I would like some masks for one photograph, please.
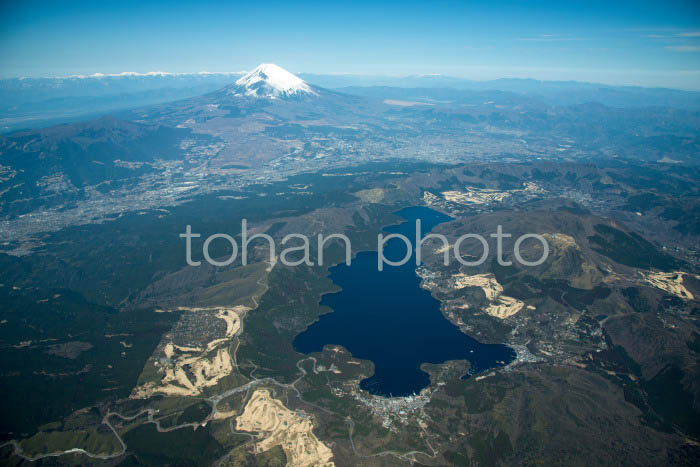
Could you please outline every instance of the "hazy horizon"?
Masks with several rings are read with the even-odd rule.
[[[638,87],[652,89],[663,89],[700,92],[700,81],[697,86],[683,87],[679,86],[647,84],[631,82],[616,82],[594,81],[573,78],[549,79],[517,74],[489,77],[482,77],[462,76],[439,73],[408,73],[404,74],[347,72],[315,72],[293,71],[294,74],[304,77],[307,82],[313,76],[324,77],[331,77],[372,80],[427,78],[431,77],[477,83],[487,83],[502,80],[510,80],[533,81],[544,83],[575,83],[585,85],[598,85],[614,87]],[[0,76],[0,80],[63,79],[88,79],[130,77],[149,77],[211,75],[228,75],[234,77],[242,76],[256,67],[252,67],[235,71],[213,71],[209,70],[191,71],[152,70],[146,71],[126,71],[109,73],[97,72],[86,74],[79,73],[60,75],[45,74],[41,75]],[[371,83],[349,84],[347,86],[382,86],[386,84]],[[331,88],[346,86],[347,85],[335,85]]]

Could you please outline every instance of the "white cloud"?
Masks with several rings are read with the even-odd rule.
[[[666,49],[678,52],[700,52],[700,46],[667,46]]]
[[[519,38],[515,39],[519,41],[536,42],[553,42],[576,41],[585,41],[590,39],[584,38],[563,36],[559,36],[551,34],[543,34],[535,37]]]

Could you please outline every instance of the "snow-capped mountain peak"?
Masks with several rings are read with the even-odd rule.
[[[283,97],[307,95],[319,95],[307,83],[298,77],[284,69],[274,64],[262,64],[236,81],[232,92],[236,95],[242,95],[254,97],[264,97],[274,99],[279,97]]]

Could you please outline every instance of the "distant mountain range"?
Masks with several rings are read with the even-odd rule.
[[[141,74],[125,73],[127,74],[79,76],[60,78],[22,78],[0,79],[0,133],[13,130],[69,122],[120,110],[176,100],[199,95],[219,89],[230,84],[244,73],[168,74]]]
[[[342,89],[349,92],[356,91],[360,88],[366,88],[439,89],[446,91],[475,91],[488,92],[501,91],[529,97],[550,105],[570,105],[594,102],[613,107],[644,107],[657,106],[700,110],[700,92],[661,88],[654,88],[634,86],[615,86],[603,84],[573,81],[543,81],[532,79],[500,79],[485,81],[477,81],[441,75],[417,75],[402,77],[395,77],[360,75],[337,75],[303,74],[299,77],[317,85],[334,89]]]
[[[22,78],[0,79],[0,133],[25,128],[68,122],[117,111],[194,97],[229,86],[233,89],[246,79],[247,93],[262,81],[258,78],[262,74],[280,78],[276,82],[279,88],[255,89],[255,93],[312,95],[314,86],[365,96],[448,102],[482,101],[511,102],[523,100],[557,106],[598,103],[611,107],[667,107],[690,110],[700,110],[700,92],[682,91],[672,89],[609,85],[567,81],[540,81],[529,79],[502,79],[490,81],[475,81],[440,75],[421,75],[398,77],[340,74],[301,74],[297,77],[275,65],[263,64],[251,72],[197,73],[172,73],[158,72],[142,73],[100,74],[59,78]],[[301,89],[298,82],[289,84],[289,75],[304,83],[309,89]]]

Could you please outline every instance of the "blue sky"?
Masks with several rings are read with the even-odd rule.
[[[549,80],[570,80],[700,89],[700,1],[630,2],[621,1],[549,2],[363,2],[342,3],[266,1],[260,4],[229,2],[132,1],[48,2],[26,0],[10,2],[0,0],[0,76],[33,76],[160,71],[183,72],[248,70],[262,62],[274,62],[294,72],[396,75],[437,73],[474,79],[492,79],[502,77],[526,77]]]

